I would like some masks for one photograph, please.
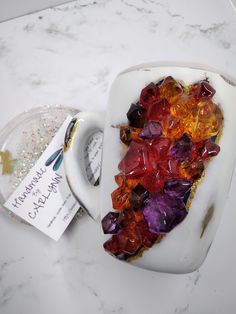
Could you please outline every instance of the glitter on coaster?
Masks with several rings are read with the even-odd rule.
[[[60,106],[51,105],[49,106],[41,107],[24,112],[10,121],[0,133],[0,150],[1,154],[0,163],[0,202],[3,208],[5,209],[3,205],[8,198],[19,185],[37,161],[49,144],[64,121],[68,115],[73,116],[78,113],[78,110],[73,108]],[[6,169],[6,164],[3,160],[7,157],[11,162],[11,172],[9,167]],[[6,209],[10,215],[16,217],[19,221],[23,221],[20,219]],[[2,174],[6,170],[9,170],[8,173]],[[79,210],[79,215],[81,215],[81,210]]]

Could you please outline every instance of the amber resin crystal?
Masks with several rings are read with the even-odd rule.
[[[160,237],[168,233],[180,223],[182,222],[188,213],[187,202],[191,193],[191,189],[203,174],[206,162],[220,152],[220,147],[216,144],[215,140],[223,125],[223,115],[220,108],[212,99],[215,93],[214,89],[206,79],[187,86],[177,81],[171,75],[156,83],[152,82],[141,91],[139,102],[131,104],[127,114],[128,124],[120,127],[120,139],[128,148],[123,158],[118,165],[119,173],[114,177],[118,187],[111,195],[114,211],[109,212],[102,220],[102,225],[104,233],[112,235],[110,239],[104,243],[105,250],[121,259],[127,259],[137,255],[145,249],[153,246]]]

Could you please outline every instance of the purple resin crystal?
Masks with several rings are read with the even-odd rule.
[[[173,157],[180,161],[184,161],[189,158],[191,154],[191,150],[193,145],[191,138],[186,134],[184,134],[180,139],[176,141],[174,145],[171,149],[171,153]]]
[[[143,138],[149,138],[147,139],[158,137],[162,135],[162,127],[160,123],[156,121],[150,121],[146,123],[145,124],[143,129],[140,133],[139,136]]]
[[[170,179],[166,181],[164,188],[164,192],[170,196],[171,197],[184,197],[185,194],[190,190],[192,185],[192,181],[183,179]]]
[[[150,231],[156,233],[168,233],[185,218],[187,214],[187,209],[186,211],[185,205],[181,198],[175,198],[163,193],[158,194],[154,195],[145,200],[143,210],[144,217],[148,225]]]
[[[117,234],[120,229],[120,227],[118,223],[119,213],[115,212],[109,212],[102,220],[102,224],[103,232],[106,234]]]

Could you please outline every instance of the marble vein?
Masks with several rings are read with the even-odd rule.
[[[174,313],[179,314],[187,313],[189,309],[189,304],[184,305],[186,306],[180,307],[175,309]]]

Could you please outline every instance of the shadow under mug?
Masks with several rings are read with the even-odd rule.
[[[134,259],[131,263],[142,268],[169,273],[186,273],[191,272],[199,268],[205,259],[216,233],[230,188],[235,164],[236,142],[236,84],[234,79],[216,70],[205,66],[176,63],[152,63],[136,66],[128,69],[119,74],[111,87],[106,115],[103,113],[81,112],[75,116],[76,129],[71,127],[70,141],[65,154],[65,164],[68,181],[73,192],[80,203],[94,219],[103,218],[112,208],[111,194],[117,187],[113,177],[118,173],[118,164],[121,159],[121,147],[119,135],[119,129],[114,126],[127,122],[126,117],[130,104],[138,99],[141,89],[152,81],[156,81],[170,75],[188,84],[198,81],[207,77],[216,91],[214,101],[220,105],[224,116],[224,128],[219,144],[221,148],[219,155],[211,160],[206,168],[204,177],[198,186],[190,206],[188,214],[184,220],[176,227],[160,242],[144,252],[141,258]],[[90,184],[86,175],[84,157],[84,148],[90,136],[98,131],[104,131],[101,176],[100,185],[95,187]],[[213,211],[202,236],[203,223],[210,208]],[[109,237],[104,235],[105,240]]]

